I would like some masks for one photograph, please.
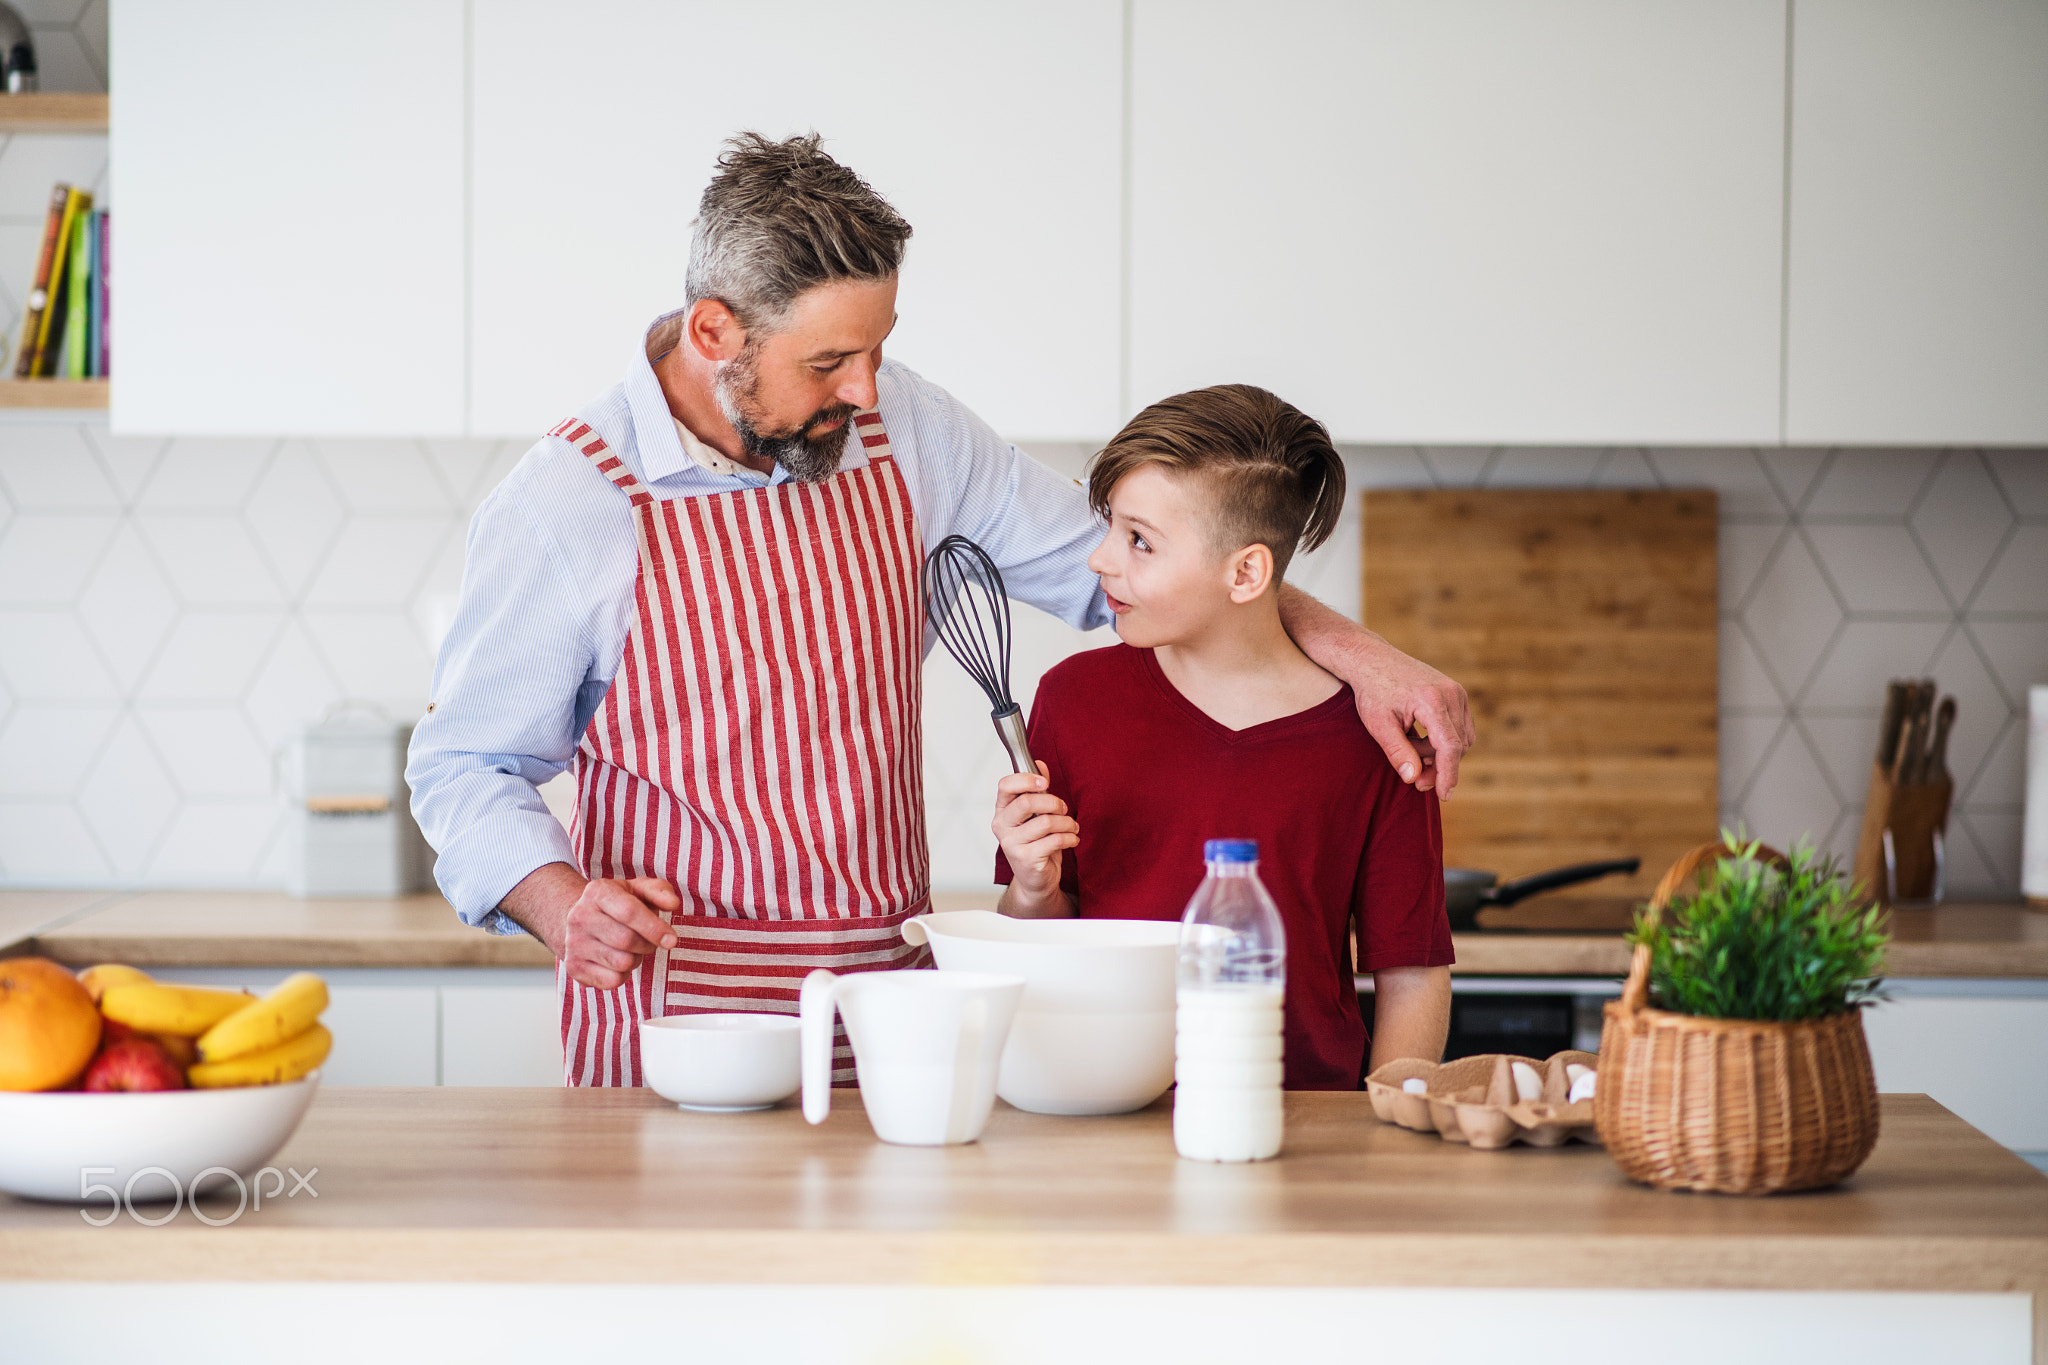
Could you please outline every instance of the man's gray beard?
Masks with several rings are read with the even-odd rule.
[[[714,381],[714,398],[750,456],[768,458],[779,464],[797,481],[818,483],[838,471],[854,411],[847,405],[821,410],[789,435],[764,434],[747,418],[744,407],[758,395],[758,346],[749,342],[740,355],[720,369]],[[815,439],[807,438],[803,432],[813,425],[843,415],[845,419],[840,426]]]

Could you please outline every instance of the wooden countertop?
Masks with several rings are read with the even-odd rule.
[[[463,925],[443,897],[433,894],[394,898],[303,900],[272,892],[156,891],[118,895],[107,904],[53,928],[41,929],[16,950],[37,952],[74,968],[114,960],[145,968],[189,966],[279,967],[553,967],[554,959],[544,946],[530,936],[495,936]]]
[[[490,935],[463,926],[445,900],[433,894],[394,899],[300,900],[275,892],[9,892],[0,892],[0,952],[38,952],[75,967],[116,960],[144,967],[552,967],[553,959],[536,939]],[[1509,976],[1620,976],[1626,969],[1630,952],[1619,936],[1633,912],[1629,901],[1537,901],[1506,911],[1483,911],[1482,922],[1512,929],[1453,936],[1457,974]],[[1896,910],[1888,975],[1897,977],[2048,978],[2048,914],[2019,904],[1957,904],[1930,910]],[[935,893],[938,909],[994,908],[992,893]]]
[[[1089,1120],[1031,1115],[1000,1104],[979,1144],[937,1149],[891,1147],[874,1140],[854,1091],[838,1091],[830,1121],[814,1130],[791,1105],[746,1115],[685,1114],[646,1091],[452,1088],[327,1090],[273,1165],[317,1172],[317,1198],[276,1199],[223,1228],[201,1225],[186,1208],[164,1226],[83,1227],[75,1209],[0,1197],[0,1279],[395,1281],[1395,1285],[2025,1292],[2048,1295],[2048,1179],[1924,1096],[1885,1096],[1880,1145],[1861,1172],[1833,1191],[1755,1200],[1661,1193],[1627,1183],[1596,1147],[1479,1152],[1374,1122],[1364,1094],[1302,1092],[1287,1096],[1287,1147],[1278,1161],[1234,1167],[1181,1162],[1173,1154],[1168,1100],[1138,1114]],[[233,1196],[206,1205],[215,1221],[234,1209]]]
[[[1619,935],[1632,921],[1633,906],[1627,901],[1536,901],[1512,909],[1482,911],[1481,924],[1506,931],[1454,935],[1457,973],[1481,975],[1543,975],[1614,976],[1626,973],[1630,951]],[[2021,903],[1957,903],[1930,909],[1899,909],[1892,912],[1893,941],[1888,953],[1886,975],[1901,978],[2048,978],[2048,914]]]
[[[89,890],[0,890],[0,954],[4,954],[11,946],[31,938],[41,929],[65,923],[91,910],[108,904],[117,898],[117,893]]]

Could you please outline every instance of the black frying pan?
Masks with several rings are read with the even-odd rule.
[[[1451,928],[1461,933],[1478,929],[1477,916],[1482,908],[1509,906],[1536,894],[1617,874],[1634,874],[1640,869],[1640,857],[1584,863],[1552,870],[1501,883],[1494,872],[1448,867],[1444,871],[1447,910]]]

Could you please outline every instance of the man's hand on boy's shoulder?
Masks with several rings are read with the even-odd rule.
[[[1457,783],[1460,760],[1476,739],[1467,693],[1459,683],[1436,669],[1380,641],[1384,648],[1367,655],[1362,665],[1374,682],[1353,688],[1362,722],[1401,777],[1423,791],[1435,790],[1446,800]]]
[[[1285,583],[1279,596],[1283,624],[1297,645],[1322,668],[1352,686],[1362,721],[1403,781],[1447,799],[1456,785],[1460,760],[1476,739],[1466,689],[1443,673],[1407,655],[1380,636]]]

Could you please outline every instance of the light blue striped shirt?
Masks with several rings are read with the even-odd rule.
[[[565,441],[545,438],[530,449],[470,522],[459,606],[436,663],[431,706],[414,730],[406,775],[418,823],[439,854],[435,878],[464,921],[504,935],[524,931],[495,907],[525,876],[551,862],[582,863],[535,788],[564,770],[619,666],[634,609],[638,562],[635,528],[628,499]],[[912,499],[926,551],[952,533],[979,541],[1001,568],[1009,595],[1087,630],[1111,620],[1098,580],[1085,563],[1101,534],[1081,488],[1006,443],[951,395],[900,364],[886,360],[878,372],[879,409]],[[623,381],[577,412],[659,498],[701,496],[786,481],[787,472],[716,474],[687,455],[644,347]],[[867,456],[851,439],[841,467],[857,467]]]

